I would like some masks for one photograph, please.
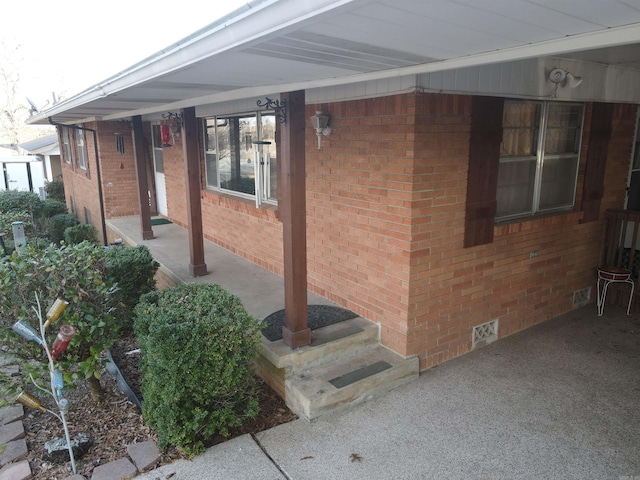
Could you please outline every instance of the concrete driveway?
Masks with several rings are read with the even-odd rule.
[[[593,304],[524,331],[423,373],[417,381],[399,388],[382,398],[357,407],[344,414],[310,424],[297,421],[257,434],[257,440],[287,478],[298,480],[329,479],[594,479],[640,480],[640,316],[627,317],[620,308],[608,306],[603,317],[598,317]]]

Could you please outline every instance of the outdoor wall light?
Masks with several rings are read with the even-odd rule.
[[[563,69],[559,68],[555,68],[550,71],[549,77],[549,81],[555,84],[556,87],[561,84],[564,87],[568,87],[571,89],[578,87],[582,82],[582,77],[576,77],[571,73]]]
[[[321,114],[324,112],[318,110],[315,115],[310,118],[311,123],[316,132],[318,139],[318,149],[321,149],[321,140],[322,136],[329,136],[331,133],[331,128],[332,127],[328,126],[329,121],[329,117]]]

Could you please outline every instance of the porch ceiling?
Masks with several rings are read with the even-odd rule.
[[[76,123],[93,119],[116,119],[221,101],[275,94],[285,91],[350,83],[528,58],[553,55],[640,69],[640,0],[308,0],[257,0],[149,58],[71,98],[57,104],[31,118],[28,123],[47,123],[48,116],[61,123]]]

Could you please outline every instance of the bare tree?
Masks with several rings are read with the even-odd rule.
[[[26,98],[20,96],[20,66],[22,62],[21,45],[3,37],[0,41],[0,143],[17,144],[43,136],[53,132],[53,128],[30,126],[25,123],[31,112]]]
[[[0,81],[2,86],[1,90],[5,92],[5,98],[0,110],[1,117],[0,122],[2,129],[2,138],[5,143],[21,143],[20,131],[26,117],[27,112],[26,108],[17,101],[17,97],[19,80],[19,73],[15,67],[20,47],[9,45],[7,41],[3,39],[0,45],[0,55],[2,59],[0,66]]]

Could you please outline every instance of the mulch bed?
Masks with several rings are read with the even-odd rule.
[[[91,434],[95,441],[88,453],[76,461],[77,472],[89,479],[95,467],[127,456],[127,445],[150,440],[158,442],[157,434],[145,424],[140,411],[121,394],[114,380],[105,370],[101,380],[105,393],[104,401],[99,404],[92,400],[89,389],[83,380],[75,389],[65,389],[65,396],[70,400],[70,408],[67,417],[71,437],[83,432]],[[54,438],[65,437],[61,423],[50,414],[28,410],[24,422],[31,469],[35,480],[51,480],[64,479],[71,474],[70,461],[60,465],[45,460],[44,442]],[[247,433],[256,433],[297,418],[269,386],[257,377],[261,410],[258,416],[241,427],[232,431],[230,437],[215,436],[205,443],[208,447]],[[114,360],[132,388],[140,398],[140,376],[137,366],[139,355],[125,355],[138,346],[134,337],[124,337],[111,350]],[[178,449],[168,448],[162,451],[160,466],[185,457]]]

